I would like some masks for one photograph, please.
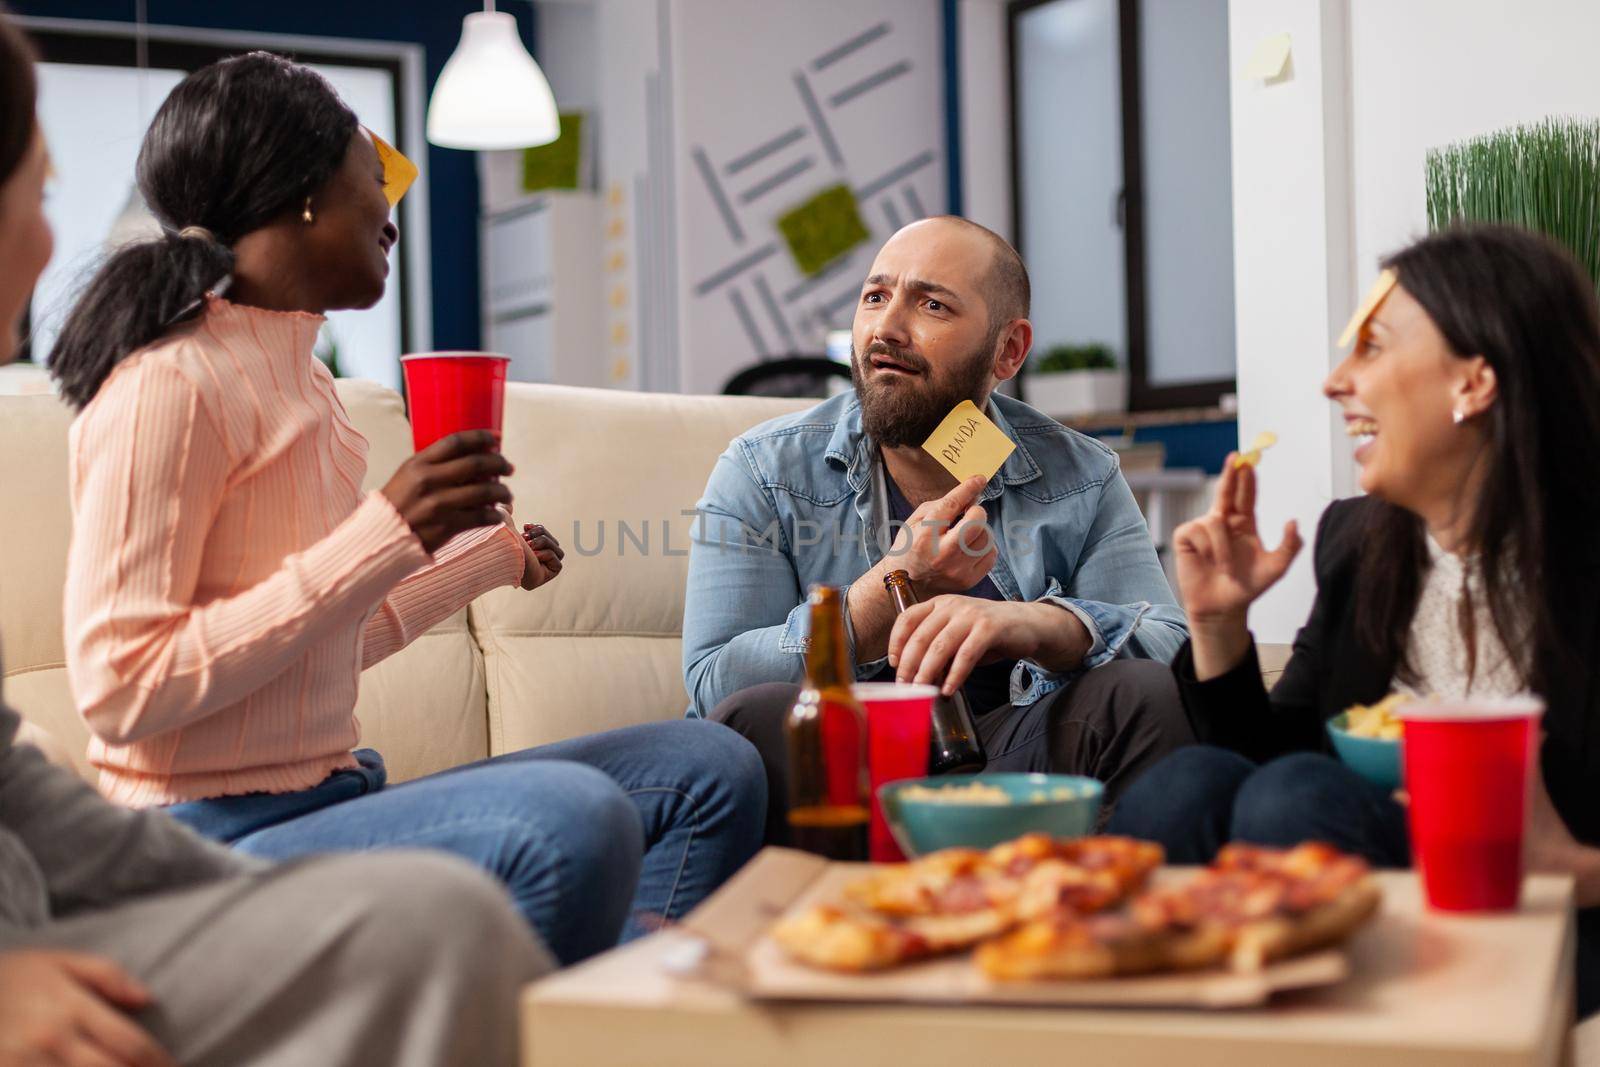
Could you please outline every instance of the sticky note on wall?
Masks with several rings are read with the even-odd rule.
[[[1017,446],[971,401],[967,399],[952,410],[921,447],[960,481],[978,474],[986,479],[992,477]]]
[[[1281,33],[1264,39],[1258,45],[1244,68],[1242,76],[1247,79],[1258,80],[1272,80],[1283,76],[1291,54],[1291,36],[1287,33]]]

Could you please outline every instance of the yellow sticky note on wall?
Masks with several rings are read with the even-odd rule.
[[[1366,296],[1347,324],[1338,341],[1338,347],[1343,348],[1352,344],[1360,330],[1397,282],[1397,273],[1392,269],[1386,268],[1381,272]]]
[[[397,204],[418,176],[419,172],[417,166],[405,156],[368,128],[368,133],[377,151],[384,173],[384,192],[391,209]]]
[[[1282,75],[1291,53],[1291,39],[1289,33],[1281,33],[1262,40],[1255,49],[1245,67],[1242,75],[1245,79],[1260,80],[1273,80]]]
[[[921,447],[960,481],[978,474],[987,479],[992,477],[1017,446],[971,401],[967,399],[953,409]]]

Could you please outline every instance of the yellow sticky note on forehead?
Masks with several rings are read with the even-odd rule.
[[[1338,341],[1339,348],[1349,347],[1355,339],[1359,331],[1397,282],[1397,275],[1394,270],[1386,268],[1381,272],[1366,296],[1350,319]]]
[[[959,481],[978,474],[987,479],[994,475],[1017,446],[971,401],[967,400],[956,407],[921,446]]]
[[[391,208],[395,206],[405,194],[419,173],[417,166],[405,156],[368,128],[368,133],[375,147],[384,171],[384,192]]]

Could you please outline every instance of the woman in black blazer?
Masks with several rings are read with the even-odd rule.
[[[1323,724],[1352,705],[1373,703],[1392,691],[1500,697],[1531,689],[1548,703],[1533,781],[1527,848],[1528,868],[1574,872],[1580,911],[1579,1006],[1584,1015],[1600,1007],[1600,724],[1600,632],[1600,326],[1594,285],[1562,249],[1541,237],[1502,226],[1449,230],[1419,241],[1384,262],[1399,279],[1363,325],[1354,351],[1330,374],[1323,391],[1342,409],[1367,497],[1332,503],[1319,522],[1314,559],[1318,593],[1284,674],[1270,694],[1263,688],[1246,619],[1247,607],[1283,575],[1301,546],[1292,522],[1277,550],[1266,550],[1255,526],[1255,468],[1228,463],[1213,510],[1175,532],[1178,575],[1192,636],[1173,664],[1187,714],[1202,745],[1176,752],[1131,785],[1112,816],[1111,830],[1160,841],[1176,862],[1205,862],[1229,839],[1283,846],[1322,839],[1384,866],[1410,865],[1403,801],[1359,777],[1332,756]]]

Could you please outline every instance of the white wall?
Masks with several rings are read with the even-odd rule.
[[[821,354],[827,329],[849,327],[862,281],[878,245],[903,224],[947,210],[943,38],[939,0],[675,0],[670,18],[678,222],[678,258],[681,352],[678,387],[689,392],[718,392],[729,377],[758,360],[791,353]],[[842,183],[854,189],[868,238],[813,279],[804,278],[776,227],[777,218],[825,189]]]
[[[1364,279],[1375,272],[1377,259],[1426,231],[1424,160],[1427,149],[1515,124],[1557,115],[1600,115],[1600,65],[1595,56],[1600,37],[1600,4],[1590,0],[1404,0],[1350,0],[1356,260]]]
[[[559,107],[564,110],[583,110],[592,112],[598,107],[600,97],[598,16],[595,4],[568,0],[540,0],[536,5],[536,36],[537,60],[551,86]]]
[[[829,326],[849,326],[862,278],[878,245],[899,225],[947,210],[943,38],[938,0],[596,0],[600,109],[600,181],[607,294],[606,360],[612,385],[659,391],[718,392],[730,376],[761,359],[794,353],[822,354]],[[868,237],[812,280],[802,276],[776,226],[779,216],[840,182],[853,188]]]
[[[621,284],[625,299],[606,309],[603,352],[598,354],[608,385],[630,389],[664,388],[645,373],[645,364],[670,364],[675,358],[676,332],[645,321],[661,306],[657,293],[676,287],[669,242],[650,221],[659,214],[654,202],[670,189],[671,167],[662,163],[651,128],[661,129],[662,92],[671,92],[661,81],[664,33],[663,0],[596,0],[599,88],[598,183],[602,198],[602,252],[607,290]]]
[[[1235,287],[1240,438],[1247,441],[1263,430],[1277,431],[1281,442],[1261,464],[1258,515],[1267,544],[1275,545],[1285,520],[1297,518],[1308,541],[1327,502],[1348,491],[1349,446],[1332,406],[1320,395],[1321,384],[1337,356],[1333,342],[1352,306],[1349,176],[1343,113],[1345,97],[1343,0],[1229,0]],[[1287,642],[1305,618],[1315,591],[1308,550],[1281,583],[1252,607],[1251,624],[1259,640]],[[1292,75],[1275,85],[1241,79],[1240,72],[1261,39],[1286,31],[1292,36]]]

